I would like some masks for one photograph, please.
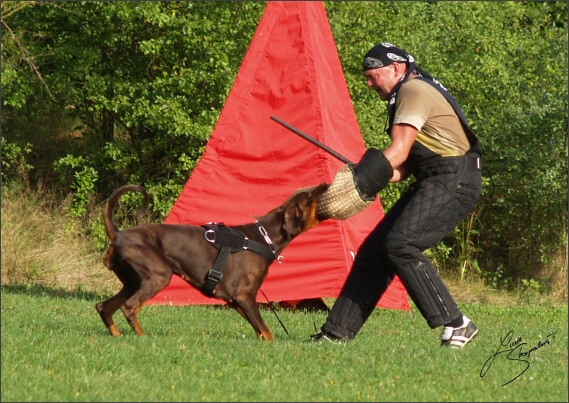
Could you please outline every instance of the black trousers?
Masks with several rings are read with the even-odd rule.
[[[470,212],[480,196],[482,177],[477,154],[462,157],[440,158],[425,163],[413,174],[417,179],[369,234],[360,247],[348,277],[323,326],[322,330],[341,338],[351,339],[357,334],[396,275],[400,278],[408,293],[431,328],[447,324],[460,317],[461,313],[436,269],[422,252],[434,245],[451,232]]]

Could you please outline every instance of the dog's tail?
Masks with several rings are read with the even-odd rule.
[[[126,185],[115,190],[109,198],[105,210],[104,217],[104,221],[105,227],[110,244],[113,242],[116,235],[119,230],[116,224],[113,219],[113,214],[116,207],[122,195],[130,191],[142,193],[144,198],[143,203],[139,211],[139,212],[147,206],[149,197],[144,187],[136,185]]]

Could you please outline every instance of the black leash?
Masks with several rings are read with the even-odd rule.
[[[259,290],[263,295],[267,301],[271,310],[274,314],[288,336],[290,336],[289,333],[283,323],[278,316],[274,308],[274,304],[271,302],[269,300],[265,294],[262,290]]]

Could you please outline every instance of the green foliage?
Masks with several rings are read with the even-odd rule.
[[[424,253],[431,261],[437,268],[441,268],[445,267],[445,262],[448,262],[452,251],[452,247],[446,245],[444,241],[438,243],[432,247],[424,251]]]
[[[2,2],[2,45],[1,49],[2,67],[1,81],[2,87],[2,105],[18,109],[23,107],[36,91],[42,89],[41,84],[42,78],[34,61],[34,56],[27,47],[27,42],[22,40],[21,36],[22,32],[16,28],[15,32],[7,22],[15,13],[16,16],[21,15],[23,9],[31,6],[31,3],[21,2]]]
[[[481,270],[480,274],[485,278],[486,284],[490,286],[493,290],[507,290],[511,288],[512,282],[510,278],[504,276],[504,270],[501,265],[493,270]]]
[[[30,143],[26,143],[23,147],[15,143],[6,141],[4,137],[0,137],[1,147],[1,153],[2,157],[1,164],[1,172],[2,184],[14,181],[20,181],[27,182],[29,172],[33,167],[27,163],[26,155],[30,153],[32,145]]]
[[[104,226],[103,217],[98,217],[91,221],[89,230],[89,234],[92,238],[95,250],[100,251],[104,251],[108,247],[109,243],[108,237]]]
[[[136,8],[127,2],[4,2],[2,48],[3,124],[3,156],[10,156],[15,149],[4,152],[4,137],[8,143],[41,145],[28,133],[45,133],[45,117],[59,117],[63,110],[83,134],[70,151],[53,156],[40,179],[57,177],[59,189],[76,194],[72,213],[83,214],[90,198],[104,199],[117,187],[126,183],[144,184],[152,198],[151,208],[156,216],[165,217],[201,156],[229,92],[266,4],[262,2],[138,2]],[[390,142],[385,133],[385,103],[366,87],[360,72],[363,54],[377,42],[388,41],[409,51],[421,66],[444,84],[459,102],[484,148],[484,192],[475,212],[433,251],[440,263],[462,275],[499,276],[501,284],[517,278],[532,279],[557,260],[567,244],[567,176],[568,66],[567,7],[565,2],[364,2],[324,2],[365,145],[384,149]],[[385,209],[389,209],[413,179],[387,187],[380,195]],[[65,154],[73,155],[75,166],[68,160],[58,160]],[[19,167],[36,165],[21,159]],[[21,154],[30,159],[24,147]]]
[[[96,190],[104,195],[123,183],[142,183],[151,191],[156,182],[164,185],[157,191],[171,204],[199,158],[231,86],[264,6],[260,3],[206,2],[139,2],[136,7],[124,2],[69,2],[55,4],[37,3],[14,14],[9,22],[23,43],[34,44],[33,52],[49,55],[41,64],[42,76],[56,99],[55,104],[44,96],[45,108],[59,108],[63,105],[72,105],[78,116],[89,128],[91,148],[84,151],[93,165],[99,167],[100,175]],[[24,96],[8,95],[8,104]],[[6,76],[9,85],[18,85]]]
[[[458,263],[461,281],[464,280],[466,274],[470,272],[475,273],[479,272],[480,268],[475,255],[482,250],[478,246],[477,240],[479,233],[474,225],[477,211],[476,210],[467,216],[465,220],[455,228],[453,235],[453,239],[456,240],[456,263]]]
[[[522,279],[522,284],[521,291],[525,293],[540,293],[542,290],[542,285],[538,282],[532,279],[526,280],[527,279]]]
[[[474,274],[482,265],[488,273],[501,267],[503,277],[536,275],[541,264],[557,254],[560,245],[567,245],[567,159],[567,59],[567,7],[565,2],[327,2],[326,7],[360,126],[367,145],[384,148],[389,140],[384,133],[385,106],[373,91],[366,88],[361,77],[361,61],[365,52],[377,42],[391,42],[413,54],[418,64],[444,84],[459,102],[483,146],[484,180],[483,195],[474,216],[469,217],[466,228],[461,227],[443,242],[455,246],[456,270],[463,276],[467,270]],[[390,187],[402,190],[381,193],[383,205],[390,206],[408,184],[404,183]]]
[[[90,166],[88,160],[82,156],[76,157],[72,155],[67,155],[54,163],[54,170],[60,174],[62,184],[68,184],[73,193],[73,203],[69,212],[72,217],[81,217],[86,211],[86,207],[90,200],[89,196],[95,195],[96,186],[95,185],[99,177],[97,170]]]

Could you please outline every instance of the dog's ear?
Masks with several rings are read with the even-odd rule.
[[[300,223],[300,219],[302,215],[302,213],[297,203],[294,203],[285,210],[284,214],[283,227],[287,232],[293,236],[298,235],[302,230]]]

